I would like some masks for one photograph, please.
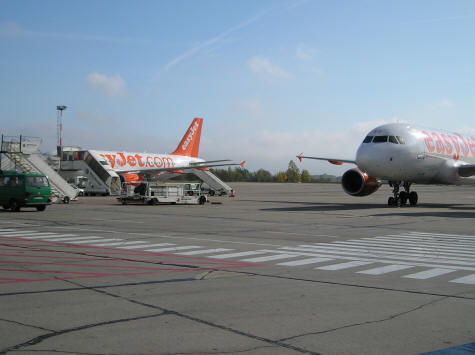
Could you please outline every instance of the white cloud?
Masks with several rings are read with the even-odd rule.
[[[95,72],[88,75],[86,80],[88,86],[91,90],[95,90],[100,92],[110,97],[121,97],[126,96],[126,85],[124,81],[118,73],[114,76],[108,77],[106,75]]]
[[[307,61],[309,61],[313,59],[317,56],[318,52],[316,49],[310,47],[303,44],[299,44],[297,47],[296,54],[297,59]]]
[[[272,63],[269,59],[259,56],[255,56],[248,60],[247,64],[251,71],[266,78],[273,79],[286,79],[291,77],[291,75],[276,64]]]

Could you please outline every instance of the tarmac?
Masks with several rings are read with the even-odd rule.
[[[0,210],[0,354],[299,354],[417,354],[473,343],[475,338],[475,195],[473,187],[414,186],[420,197],[418,207],[387,207],[390,188],[386,185],[368,197],[350,197],[336,184],[233,183],[237,197],[214,197],[206,205],[120,205],[114,197],[84,197],[67,204],[53,204],[43,212],[25,208],[17,213]]]

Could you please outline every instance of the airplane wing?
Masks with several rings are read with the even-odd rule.
[[[337,165],[342,165],[343,163],[347,163],[356,164],[356,161],[354,160],[343,159],[337,158],[322,157],[318,157],[304,156],[303,153],[302,153],[297,156],[300,162],[304,159],[305,159],[326,160],[332,164]]]
[[[458,167],[458,172],[460,176],[465,177],[469,177],[475,175],[475,164],[468,164]]]

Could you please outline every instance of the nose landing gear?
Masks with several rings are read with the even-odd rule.
[[[399,192],[401,181],[392,181],[388,183],[393,189],[393,196],[388,198],[388,206],[405,206],[409,201],[410,206],[416,206],[418,201],[418,196],[416,191],[410,191],[410,183],[406,182],[402,182],[404,191]]]

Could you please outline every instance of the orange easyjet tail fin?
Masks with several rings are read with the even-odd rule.
[[[177,155],[193,157],[198,157],[200,141],[202,124],[203,120],[202,118],[195,118],[192,122],[175,151],[171,155]]]

